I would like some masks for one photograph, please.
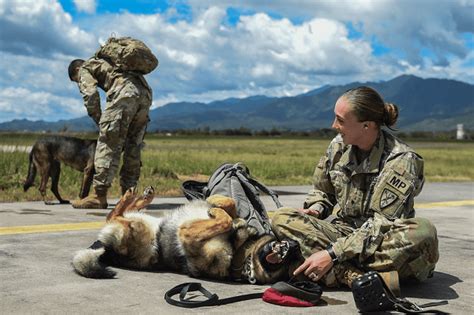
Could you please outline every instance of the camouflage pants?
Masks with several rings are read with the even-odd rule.
[[[307,258],[315,252],[325,249],[328,245],[334,243],[340,238],[344,238],[345,242],[338,242],[349,254],[345,261],[362,270],[375,270],[380,272],[391,271],[398,271],[400,279],[414,278],[420,280],[425,280],[433,270],[438,259],[438,244],[435,227],[426,219],[422,218],[400,219],[390,221],[381,215],[377,215],[367,224],[358,229],[354,229],[341,221],[331,222],[318,219],[312,216],[303,214],[292,208],[280,208],[272,218],[272,226],[274,231],[279,238],[289,238],[299,242],[303,258]],[[323,280],[329,286],[336,286],[334,273],[334,267]]]
[[[131,90],[126,88],[122,89],[118,95],[108,102],[100,120],[100,129],[94,163],[96,171],[93,181],[93,185],[96,190],[106,190],[111,186],[112,182],[120,163],[121,154],[123,151],[123,160],[122,167],[120,171],[120,184],[122,188],[128,188],[137,185],[140,174],[141,162],[141,149],[143,146],[143,140],[149,119],[148,115],[151,104],[151,96],[149,92],[145,90],[138,90],[132,86]]]

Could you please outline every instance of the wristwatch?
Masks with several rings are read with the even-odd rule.
[[[334,251],[332,247],[332,243],[331,245],[330,243],[326,249],[330,256],[332,260],[333,264],[335,264],[339,262],[339,260]]]

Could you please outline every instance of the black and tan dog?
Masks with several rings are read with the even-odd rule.
[[[84,277],[97,278],[113,278],[115,273],[109,266],[123,267],[142,270],[165,270],[188,274],[194,277],[202,277],[225,280],[247,280],[253,283],[271,283],[288,276],[288,268],[273,268],[270,272],[262,266],[259,251],[267,244],[275,239],[271,236],[255,237],[255,231],[247,226],[245,220],[237,218],[234,199],[218,195],[211,196],[206,200],[195,200],[176,209],[166,216],[157,218],[137,211],[149,204],[153,198],[153,188],[149,187],[142,196],[138,197],[133,189],[128,190],[107,217],[107,222],[100,232],[96,242],[90,248],[78,251],[73,258],[73,266],[76,272]]]
[[[41,178],[39,189],[45,203],[52,204],[46,200],[46,191],[47,183],[50,177],[52,181],[51,186],[51,190],[62,205],[70,202],[61,198],[58,187],[61,169],[61,163],[71,167],[76,170],[84,173],[79,195],[81,199],[88,196],[94,173],[94,158],[97,140],[86,140],[73,137],[61,136],[48,136],[38,140],[33,146],[29,156],[29,161],[28,174],[23,186],[25,193],[34,183],[36,173],[39,171]]]

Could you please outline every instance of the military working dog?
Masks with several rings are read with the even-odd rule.
[[[58,186],[61,169],[61,163],[71,167],[76,170],[83,172],[83,178],[79,194],[80,199],[88,196],[92,182],[94,173],[94,158],[97,140],[88,140],[64,136],[47,136],[49,137],[40,138],[33,146],[29,156],[29,161],[28,174],[23,186],[25,192],[33,185],[37,171],[39,171],[41,177],[39,189],[45,204],[52,204],[46,198],[46,189],[49,178],[51,177],[51,190],[61,204],[66,204],[70,202],[62,198],[59,193]]]
[[[148,187],[142,196],[137,197],[134,189],[127,190],[115,207],[107,216],[106,224],[99,233],[98,240],[91,247],[79,251],[75,254],[72,264],[76,272],[84,277],[95,278],[113,278],[116,273],[108,266],[114,266],[142,270],[167,270],[186,274],[196,277],[202,277],[223,280],[247,280],[260,283],[270,283],[287,276],[287,268],[274,268],[270,271],[266,270],[261,262],[261,257],[258,253],[265,245],[274,240],[273,236],[268,235],[256,237],[256,231],[248,226],[245,220],[238,218],[234,200],[220,195],[214,195],[204,200],[195,200],[176,209],[164,217],[155,217],[138,211],[150,203],[154,194],[153,187]]]

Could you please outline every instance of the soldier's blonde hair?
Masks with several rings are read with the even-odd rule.
[[[397,105],[390,103],[385,103],[379,93],[372,88],[365,86],[359,86],[361,87],[354,88],[347,91],[342,95],[350,105],[358,121],[374,121],[379,126],[384,126],[390,127],[394,126],[397,121],[399,113]]]

